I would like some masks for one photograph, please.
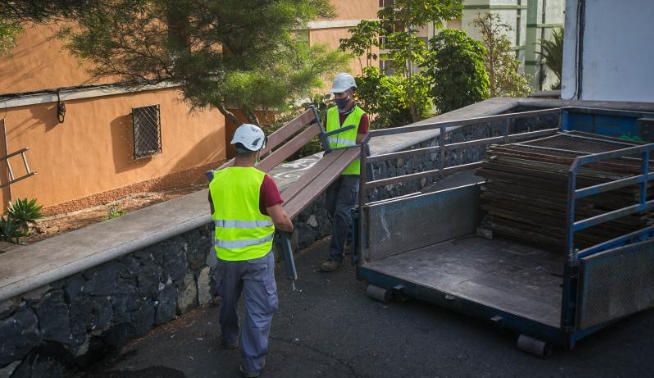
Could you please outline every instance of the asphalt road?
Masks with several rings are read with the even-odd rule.
[[[468,377],[545,376],[629,377],[654,376],[654,310],[626,319],[578,344],[573,351],[556,350],[549,359],[540,359],[519,351],[515,346],[516,335],[485,322],[475,320],[428,304],[415,301],[385,304],[371,300],[365,294],[365,283],[356,281],[353,267],[347,266],[335,273],[319,273],[317,268],[326,251],[326,242],[321,240],[297,259],[300,280],[297,285],[301,292],[292,292],[282,273],[278,270],[280,309],[274,319],[267,365],[263,377]],[[89,376],[96,377],[238,377],[239,352],[222,350],[220,344],[217,307],[195,311],[153,331],[147,336],[130,344],[121,355],[98,368]]]

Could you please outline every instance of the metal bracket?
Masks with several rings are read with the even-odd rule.
[[[343,127],[336,130],[333,130],[328,132],[323,130],[319,135],[320,141],[325,152],[328,153],[335,150],[340,149],[346,149],[344,148],[330,148],[329,143],[327,138],[330,136],[354,129],[356,127],[353,125],[348,125],[350,126]],[[347,147],[345,148],[349,148],[351,147]]]

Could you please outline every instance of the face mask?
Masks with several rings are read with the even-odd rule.
[[[334,100],[339,111],[343,112],[349,103],[349,97],[345,97],[347,98],[339,98]]]

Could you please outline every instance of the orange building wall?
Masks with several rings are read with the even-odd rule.
[[[46,207],[52,206],[85,197],[218,162],[225,159],[225,118],[216,110],[206,110],[189,113],[189,108],[181,99],[175,88],[162,90],[123,95],[68,101],[65,122],[61,124],[57,123],[54,103],[28,106],[0,111],[0,119],[4,117],[7,134],[8,151],[12,152],[24,147],[29,147],[28,158],[32,170],[37,171],[37,175],[11,185],[12,198],[34,197]],[[131,107],[160,104],[161,120],[162,153],[139,160],[133,160],[133,145]],[[10,159],[16,177],[24,174],[20,157]]]
[[[379,8],[379,0],[330,0],[330,2],[334,8],[336,15],[334,19],[341,20],[368,19],[376,19]]]
[[[379,9],[379,0],[362,0],[358,1],[346,0],[331,0],[330,2],[334,8],[336,14],[334,18],[321,20],[326,21],[353,20],[366,20],[377,19],[377,12]],[[329,27],[331,28],[313,29],[309,30],[309,40],[311,45],[322,44],[334,49],[338,48],[340,43],[340,39],[347,38],[351,36],[349,32],[350,27]],[[360,61],[356,58],[352,60],[349,70],[352,74],[357,75],[361,74],[362,68],[362,64],[365,68],[366,62],[365,56],[362,56]],[[378,61],[372,61],[370,65],[377,66]],[[377,53],[376,49],[372,52]]]
[[[5,55],[0,56],[0,94],[38,91],[55,88],[117,82],[108,77],[101,80],[94,80],[88,70],[92,65],[83,62],[68,51],[61,39],[55,38],[60,26],[53,24],[24,24],[24,31],[18,35],[16,46]]]
[[[314,29],[310,31],[310,43],[313,45],[320,44],[325,45],[336,50],[339,46],[341,38],[349,38],[351,35],[348,30],[350,28],[332,28],[328,29]],[[361,74],[362,66],[365,67],[366,63],[365,56],[362,56],[360,61],[356,58],[352,59],[348,71],[355,76]],[[371,61],[372,66],[378,65],[378,61]],[[373,52],[377,52],[379,50],[374,48]]]

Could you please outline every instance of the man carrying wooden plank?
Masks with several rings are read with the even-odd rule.
[[[232,166],[214,172],[209,187],[209,198],[215,229],[214,246],[218,260],[217,265],[218,294],[222,299],[220,310],[220,320],[223,346],[231,349],[240,347],[242,359],[241,370],[246,377],[258,377],[265,364],[272,317],[278,306],[277,291],[274,274],[275,262],[272,247],[275,229],[291,233],[294,227],[283,207],[281,196],[274,181],[266,173],[255,168],[260,152],[264,148],[266,141],[265,133],[256,125],[244,124],[237,129],[231,142],[236,147],[237,155]],[[237,308],[242,291],[245,299],[245,319],[243,329],[239,331]]]
[[[336,181],[329,186],[326,193],[326,206],[332,220],[332,234],[328,259],[320,265],[323,272],[331,272],[337,270],[342,265],[344,248],[352,223],[351,210],[355,205],[359,188],[360,162],[358,158],[344,170]],[[347,73],[338,73],[334,79],[331,91],[334,95],[336,106],[328,109],[327,114],[326,129],[327,133],[353,126],[352,129],[328,136],[328,141],[330,149],[351,147],[361,143],[368,131],[369,121],[367,114],[354,102],[354,90],[357,86],[353,77]]]

